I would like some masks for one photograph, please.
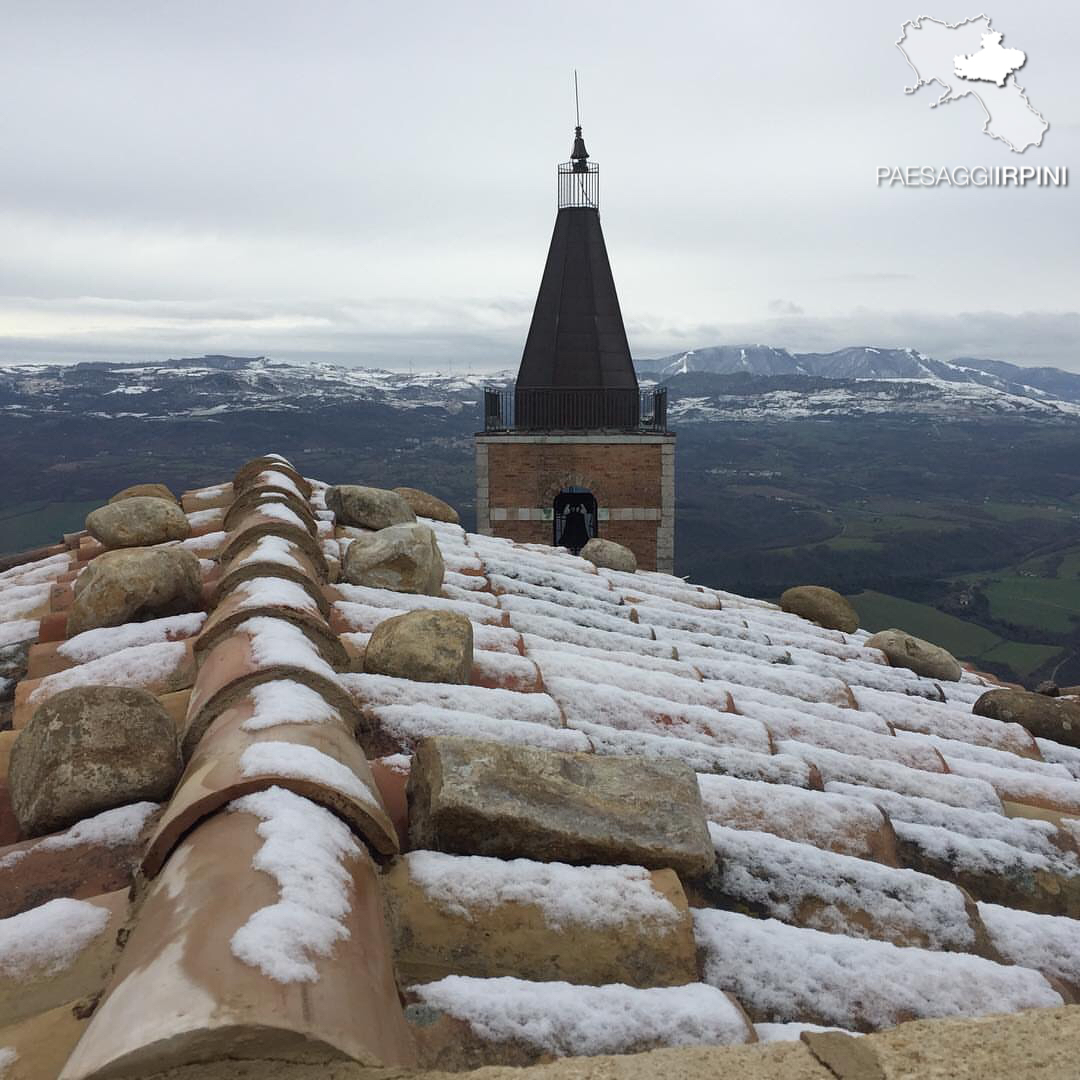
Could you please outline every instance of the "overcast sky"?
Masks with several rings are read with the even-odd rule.
[[[982,112],[971,98],[932,110],[936,87],[905,96],[913,74],[894,44],[905,19],[924,14],[954,22],[982,11],[950,1],[926,7],[887,0],[704,2],[425,2],[162,0],[0,0],[0,360],[157,359],[215,351],[454,371],[517,366],[554,218],[554,165],[568,156],[573,124],[572,68],[579,67],[586,143],[601,168],[602,219],[633,352],[641,358],[706,345],[754,341],[812,351],[857,344],[914,346],[943,359],[966,354],[1080,370],[1080,104],[1075,57],[1080,55],[1080,8],[1063,0],[994,1],[986,11],[1008,45],[1029,54],[1018,80],[1051,126],[1042,145],[1020,156],[982,133]],[[1071,188],[890,190],[874,186],[877,166],[1068,165]]]

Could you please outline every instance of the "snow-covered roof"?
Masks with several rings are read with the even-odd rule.
[[[656,573],[607,571],[565,551],[467,533],[457,525],[430,520],[446,569],[441,596],[414,595],[340,581],[344,552],[357,534],[326,509],[326,485],[268,454],[225,481],[182,496],[193,536],[177,545],[199,556],[202,608],[66,635],[76,579],[105,549],[85,533],[0,571],[0,648],[25,651],[25,671],[7,691],[13,728],[0,732],[0,874],[0,1073],[22,1060],[33,1076],[142,1075],[231,1056],[294,1059],[297,1049],[372,1065],[450,1067],[698,1044],[771,1042],[826,1028],[868,1034],[921,1018],[973,1016],[1071,1004],[1080,987],[1080,752],[971,710],[995,681],[974,671],[941,683],[890,665],[863,632],[830,631],[769,604]],[[699,876],[665,862],[580,858],[551,838],[517,853],[510,837],[514,781],[492,788],[490,820],[432,851],[410,845],[413,764],[444,738],[479,740],[564,771],[591,760],[631,772],[644,761],[697,778],[698,796],[657,812],[699,814],[717,860]],[[19,837],[6,779],[12,747],[39,707],[74,686],[147,688],[175,721],[185,769],[165,802],[111,807],[48,836]],[[442,685],[364,671],[369,636],[387,619],[417,609],[456,613],[472,624],[474,653],[470,683]],[[631,790],[625,818],[640,811]]]

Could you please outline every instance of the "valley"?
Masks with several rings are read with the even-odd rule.
[[[899,624],[1004,677],[1031,683],[1054,676],[1060,684],[1080,683],[1080,419],[1080,407],[976,385],[961,407],[938,382],[699,372],[667,377],[672,427],[678,433],[676,570],[698,581],[745,594],[774,597],[790,584],[822,582],[851,596],[869,630]],[[308,476],[435,489],[460,509],[465,527],[474,526],[472,436],[480,422],[481,387],[491,378],[412,375],[232,358],[203,358],[133,369],[120,365],[0,369],[0,454],[6,466],[0,490],[0,550],[11,551],[45,543],[81,527],[86,512],[118,489],[151,476],[178,491],[235,469],[235,463],[271,447],[291,458]],[[848,401],[830,412],[766,408],[771,394],[805,406],[819,384]],[[701,400],[725,402],[717,415],[702,409]]]

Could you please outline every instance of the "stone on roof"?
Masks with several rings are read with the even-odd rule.
[[[555,549],[466,533],[436,499],[408,489],[331,488],[274,453],[164,505],[183,518],[185,539],[114,551],[87,533],[0,562],[0,728],[0,823],[0,1066],[12,1078],[227,1077],[241,1067],[268,1077],[364,1078],[368,1070],[531,1064],[564,1055],[543,1077],[683,1075],[829,1079],[838,1068],[894,1077],[961,1068],[982,1076],[1072,1076],[1080,1037],[1077,1010],[1061,1006],[1080,994],[1080,763],[1069,696],[1021,695],[974,671],[926,676],[880,650],[842,614],[790,610],[667,575],[611,568]],[[372,530],[415,519],[444,567],[431,596],[341,580],[341,567]],[[123,742],[125,725],[61,717],[64,701],[111,697],[152,709],[154,739]],[[454,662],[438,672],[386,661],[396,625],[422,623]],[[126,515],[148,498],[139,490],[108,509]],[[14,814],[12,797],[23,809],[35,800],[61,816]],[[140,779],[123,790],[104,766]]]

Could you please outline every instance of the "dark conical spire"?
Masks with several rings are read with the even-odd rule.
[[[577,392],[568,396],[566,409],[557,408],[554,422],[548,412],[531,427],[635,427],[638,422],[638,386],[600,221],[597,202],[598,165],[589,162],[580,126],[576,126],[571,161],[559,166],[560,203],[543,275],[517,378],[517,412],[519,425],[528,418],[528,391],[552,390]],[[586,399],[600,404],[595,408],[580,409]],[[593,416],[589,422],[567,418]]]

